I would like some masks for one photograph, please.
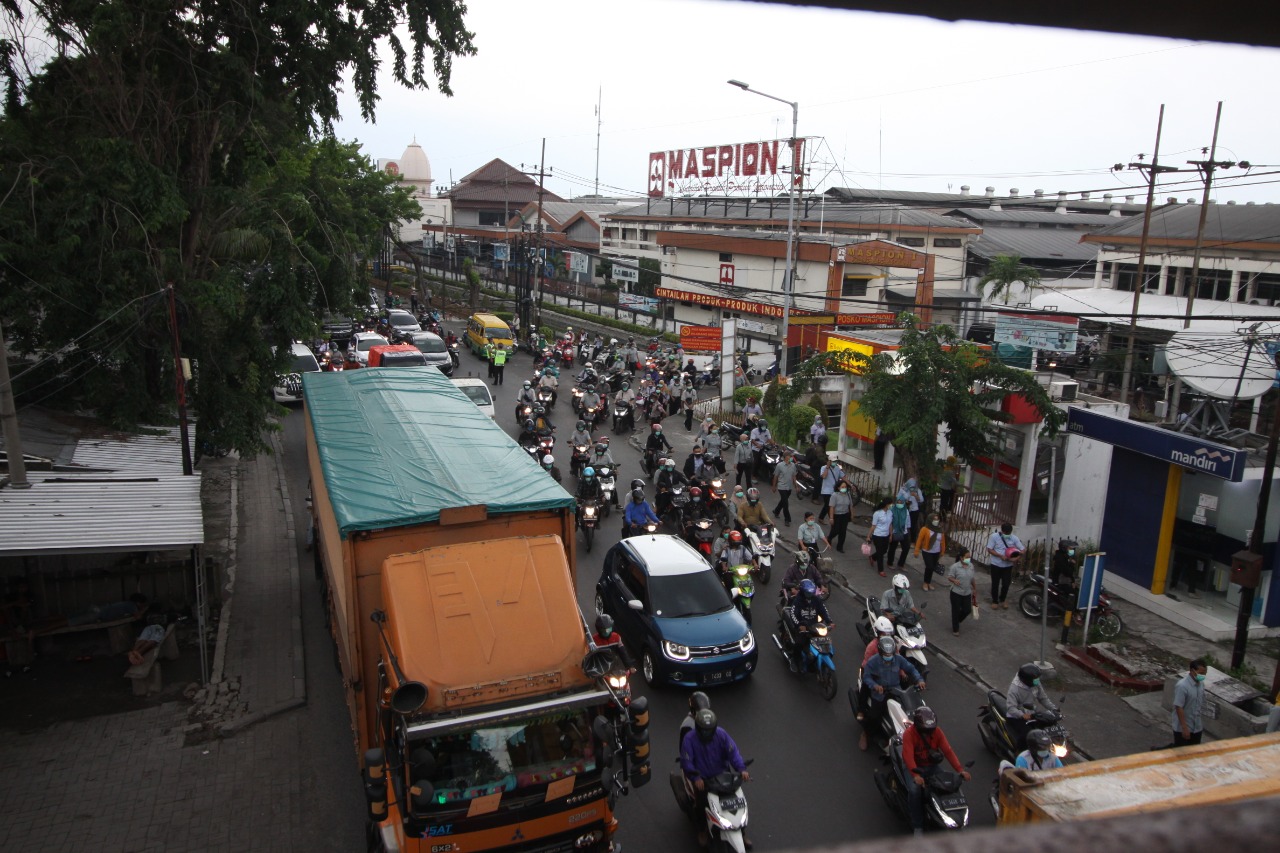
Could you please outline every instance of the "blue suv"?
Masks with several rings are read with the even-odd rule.
[[[755,669],[758,656],[755,636],[714,571],[699,553],[675,535],[642,535],[622,540],[607,553],[595,600],[596,613],[609,613],[627,646],[636,654],[646,683],[692,687],[715,685],[746,679]]]

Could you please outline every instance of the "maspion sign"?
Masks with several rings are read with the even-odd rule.
[[[1229,481],[1241,482],[1247,452],[1194,437],[1129,420],[1100,414],[1073,406],[1068,409],[1067,431]]]
[[[779,172],[780,165],[789,168],[791,154],[786,140],[773,140],[675,149],[649,153],[648,196],[654,198],[685,194],[768,193],[786,191],[789,178]],[[802,163],[804,140],[797,140],[796,160]]]

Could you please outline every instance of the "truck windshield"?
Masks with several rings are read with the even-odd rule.
[[[443,806],[493,794],[518,791],[543,785],[555,780],[597,770],[596,751],[586,710],[578,709],[533,717],[526,720],[506,721],[498,725],[454,732],[411,742],[409,759],[415,782],[428,781],[434,789],[433,803]]]

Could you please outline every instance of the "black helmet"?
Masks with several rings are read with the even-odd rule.
[[[710,701],[708,695],[702,691],[695,691],[690,695],[689,702],[690,713],[695,715],[702,710],[709,710],[710,706]]]
[[[630,486],[632,490],[642,490],[646,486],[644,479],[636,478],[631,481]]]
[[[526,419],[524,422],[524,429],[527,431],[533,431],[535,426],[533,419]]]
[[[543,405],[539,403],[533,407],[533,411],[535,415],[541,416],[546,414],[546,410]]]
[[[717,726],[717,719],[715,714],[709,707],[696,712],[694,716],[695,728],[700,739],[705,742],[710,742],[714,736]]]
[[[585,420],[579,419],[576,426],[578,431],[585,431],[586,427]]]
[[[606,613],[602,613],[597,616],[595,623],[596,631],[597,635],[603,638],[607,638],[613,633],[614,623],[612,617]]]
[[[1034,752],[1039,751],[1049,751],[1051,744],[1051,737],[1046,731],[1039,729],[1033,729],[1026,734],[1026,741],[1028,748]]]
[[[877,653],[881,655],[892,655],[896,653],[896,642],[893,637],[883,636],[877,640]]]
[[[634,503],[640,503],[644,501],[645,497],[643,490],[638,488],[632,490],[632,499]]]
[[[914,711],[912,716],[913,722],[917,729],[924,731],[931,731],[937,728],[937,720],[936,715],[933,710],[926,706],[921,706]]]
[[[1041,669],[1033,663],[1026,663],[1019,668],[1017,676],[1018,680],[1027,686],[1033,686],[1035,681],[1041,677]]]

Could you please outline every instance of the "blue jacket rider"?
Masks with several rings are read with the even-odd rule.
[[[632,502],[627,505],[624,516],[625,521],[628,527],[634,527],[649,523],[659,524],[659,520],[653,509],[644,498],[643,492],[637,488],[632,495]]]
[[[703,780],[716,776],[730,768],[743,774],[744,780],[749,778],[746,769],[746,765],[734,741],[726,731],[716,725],[716,717],[710,709],[701,709],[695,716],[695,727],[685,734],[681,747],[680,760],[684,774],[701,790]]]

